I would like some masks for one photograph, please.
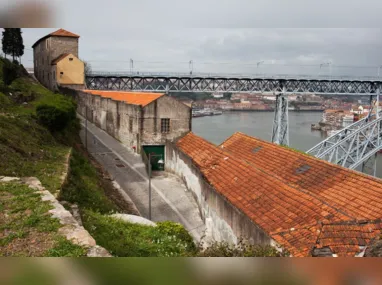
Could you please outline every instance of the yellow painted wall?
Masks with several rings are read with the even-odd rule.
[[[84,63],[72,54],[69,54],[69,55],[57,63],[57,71],[56,75],[57,81],[60,84],[84,84]],[[74,60],[70,60],[71,57]],[[63,72],[63,74],[60,73]]]

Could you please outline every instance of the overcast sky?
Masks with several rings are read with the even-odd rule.
[[[135,71],[160,71],[189,72],[189,61],[193,60],[193,72],[254,73],[273,73],[330,74],[353,74],[376,75],[378,66],[382,65],[382,38],[381,21],[382,1],[378,0],[322,0],[318,1],[300,0],[238,0],[234,1],[216,0],[194,0],[190,1],[170,0],[152,1],[146,0],[80,1],[67,0],[56,2],[52,7],[56,10],[54,27],[63,28],[80,35],[80,58],[90,62],[94,71],[128,71],[130,67],[129,60],[133,58]],[[32,66],[32,55],[31,46],[39,38],[55,30],[55,28],[43,29],[23,29],[24,42],[27,49],[23,61],[28,66]],[[319,65],[331,61],[331,67]],[[257,66],[256,62],[263,62]]]

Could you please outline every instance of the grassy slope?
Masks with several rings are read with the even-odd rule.
[[[61,227],[59,221],[48,214],[52,206],[47,202],[42,202],[40,194],[35,193],[35,191],[27,186],[17,183],[0,183],[0,256],[83,256],[87,252],[81,247],[73,244],[57,234],[57,230]]]
[[[18,77],[10,86],[5,87],[2,80],[2,71],[3,59],[0,59],[0,176],[16,176],[20,177],[31,176],[37,177],[42,183],[45,188],[53,193],[59,189],[61,181],[60,177],[64,171],[64,161],[71,148],[66,144],[60,143],[47,129],[39,125],[35,117],[35,109],[38,103],[63,95],[54,94],[27,76]],[[27,187],[16,183],[1,183],[0,188],[0,232],[0,255],[9,256],[80,256],[85,253],[83,248],[75,245],[56,233],[59,227],[58,221],[52,218],[47,213],[50,208],[48,204],[41,202],[40,196]],[[15,101],[15,93],[18,93],[18,99]],[[28,104],[19,104],[26,100]]]
[[[0,94],[0,175],[13,176],[34,176],[38,178],[47,189],[53,193],[56,192],[60,185],[60,177],[64,170],[64,162],[67,154],[71,150],[69,146],[58,142],[47,129],[39,125],[35,117],[35,109],[37,104],[46,100],[51,100],[56,96],[62,96],[53,93],[29,77],[25,76],[18,78],[8,87],[3,87],[2,76],[0,72],[0,86],[7,91]],[[20,104],[20,99],[14,103],[14,97],[17,92],[22,94],[27,102],[33,94],[34,100],[27,103],[29,104]],[[3,61],[0,57],[0,70],[2,70]]]
[[[79,148],[74,148],[70,162],[70,170],[68,180],[60,194],[59,199],[78,204],[80,209],[90,209],[105,214],[110,214],[114,212],[118,212],[120,209],[107,197],[102,184],[101,173],[98,173],[94,166],[89,161],[83,152]]]

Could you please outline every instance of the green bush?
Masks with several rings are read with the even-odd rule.
[[[76,115],[76,105],[71,99],[67,98],[62,95],[57,95],[53,96],[49,96],[49,100],[45,100],[38,104],[36,108],[36,114],[39,121],[42,125],[46,126],[49,130],[54,131],[60,131],[64,129],[75,119]]]
[[[9,86],[18,76],[18,66],[14,64],[7,60],[3,60],[3,64],[2,73],[4,85]]]
[[[98,244],[104,247],[115,256],[122,257],[153,257],[186,256],[191,256],[195,255],[195,246],[192,239],[181,225],[170,222],[166,222],[158,223],[157,227],[148,226],[144,225],[129,223],[91,211],[86,210],[82,213],[82,217],[84,226],[96,240]]]
[[[241,239],[237,245],[232,245],[226,242],[216,242],[204,249],[200,248],[198,255],[200,257],[280,257],[287,256],[290,254],[284,250],[280,252],[273,247],[269,245],[253,245]]]
[[[8,96],[7,96],[0,91],[0,110],[4,109],[11,105],[11,101]]]

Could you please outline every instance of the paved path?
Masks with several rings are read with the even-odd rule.
[[[148,218],[148,203],[149,199],[148,190],[148,176],[140,155],[134,153],[130,151],[118,141],[113,138],[105,132],[94,125],[88,122],[88,134],[87,138],[88,150],[110,175],[112,179],[116,181],[131,199],[135,204],[142,216]],[[164,173],[153,177],[151,181],[152,185],[152,221],[162,221],[169,220],[183,224],[197,242],[205,230],[205,227],[199,213],[198,207],[191,193],[186,188],[182,181],[176,176],[168,173]],[[81,121],[82,129],[80,135],[83,142],[85,145],[85,128],[84,119],[79,115]]]

